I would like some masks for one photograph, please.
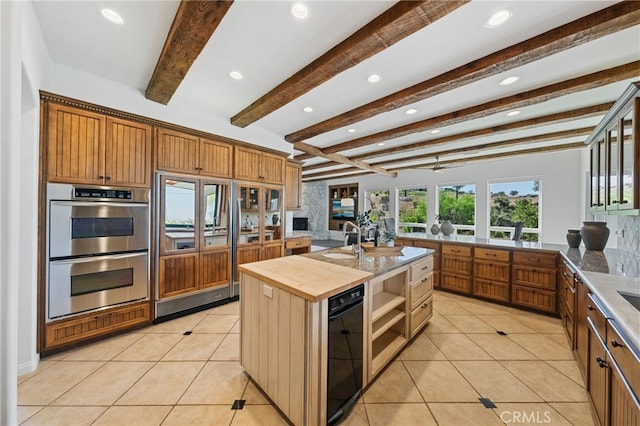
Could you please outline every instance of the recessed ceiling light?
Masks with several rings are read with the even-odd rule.
[[[347,130],[347,132],[352,133],[356,132],[356,129],[355,128],[351,128]]]
[[[384,142],[380,142],[376,145],[379,146],[383,146],[386,144]]]
[[[306,107],[305,108],[304,106],[303,111],[308,113],[313,112],[313,108],[308,106]]]
[[[415,114],[417,111],[417,109],[411,108],[407,110],[406,109],[405,114],[410,115]]]
[[[440,132],[440,131],[439,129],[435,129],[430,132],[432,134],[436,134]]]
[[[381,76],[377,74],[372,74],[367,77],[367,81],[371,83],[376,83],[380,81],[381,80]]]
[[[243,78],[242,74],[240,72],[236,71],[230,71],[228,74],[232,79],[239,80]]]
[[[508,77],[499,82],[499,85],[504,86],[510,85],[513,84],[519,80],[521,78],[518,76],[512,76]]]
[[[510,19],[512,15],[511,11],[507,9],[503,9],[495,13],[489,17],[485,23],[485,28],[495,28],[502,25]]]
[[[507,116],[515,116],[521,113],[519,112],[521,111],[515,110],[513,111],[511,111],[507,113]]]
[[[292,2],[289,7],[289,12],[295,19],[300,20],[305,20],[310,16],[310,11],[308,7],[305,3],[299,2]]]
[[[121,15],[115,11],[111,9],[107,8],[103,8],[100,12],[101,12],[102,16],[111,22],[118,25],[123,25],[124,21]]]

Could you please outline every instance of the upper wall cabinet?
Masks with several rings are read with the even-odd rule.
[[[591,195],[590,206],[593,213],[626,214],[636,215],[640,214],[640,81],[631,84],[590,136],[586,141],[590,146],[590,181]]]
[[[275,184],[283,184],[285,177],[285,170],[286,158],[282,156],[248,148],[237,146],[235,148],[235,165],[234,170],[236,179],[257,182]]]
[[[157,128],[157,139],[156,160],[158,170],[225,178],[232,178],[232,145],[222,142],[201,138],[188,134],[161,128]]]
[[[301,210],[301,177],[302,169],[301,164],[296,163],[288,160],[286,165],[285,188],[286,210]]]
[[[151,127],[137,122],[115,118],[68,106],[48,103],[46,119],[47,175],[48,181],[59,182],[138,187],[150,187],[151,177]]]

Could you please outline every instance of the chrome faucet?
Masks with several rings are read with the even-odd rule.
[[[360,227],[349,221],[346,221],[343,226],[343,234],[345,241],[345,246],[348,242],[347,233],[348,229],[347,225],[349,225],[357,231],[357,239],[356,244],[352,244],[352,253],[358,255],[358,259],[362,261],[363,253],[361,242],[361,232]],[[357,249],[356,247],[357,244]]]

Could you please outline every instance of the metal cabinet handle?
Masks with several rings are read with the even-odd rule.
[[[110,176],[106,176],[105,178],[108,182],[109,180],[110,182],[111,178]]]
[[[606,361],[599,357],[596,357],[596,361],[598,364],[600,368],[606,368],[607,366],[607,365]]]
[[[100,175],[99,174],[98,179],[103,179],[106,177],[102,175]]]
[[[427,307],[429,305],[427,303],[423,303],[425,304],[421,305],[421,309],[422,307],[423,309]]]
[[[594,311],[595,309],[592,305],[588,305],[588,310],[590,311]]]
[[[623,347],[625,346],[621,344],[615,340],[612,340],[611,343],[612,346],[615,347]]]

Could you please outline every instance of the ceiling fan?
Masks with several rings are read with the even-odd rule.
[[[465,164],[462,163],[458,164],[454,164],[442,165],[439,160],[439,156],[435,156],[435,160],[436,160],[434,165],[430,167],[420,167],[431,170],[435,173],[439,173],[443,170],[445,169],[459,167]]]

